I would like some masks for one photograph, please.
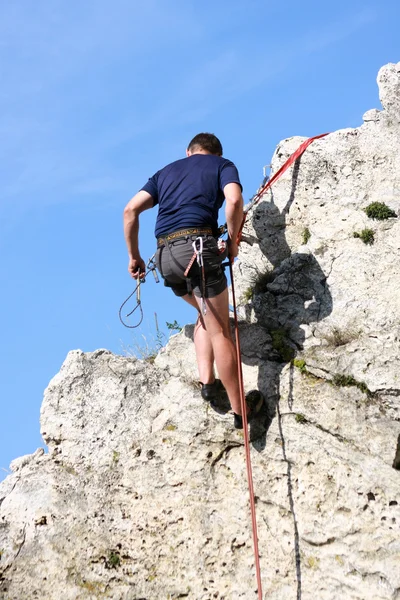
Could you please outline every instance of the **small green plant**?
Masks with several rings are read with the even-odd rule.
[[[99,582],[93,581],[87,581],[82,579],[78,579],[78,581],[76,582],[78,586],[92,594],[96,594],[96,598],[103,597],[104,589],[104,584]]]
[[[175,431],[177,430],[177,426],[173,424],[167,424],[163,429],[167,431]]]
[[[182,331],[182,326],[175,320],[171,323],[167,321],[166,324],[167,328],[170,332],[177,331],[179,332]]]
[[[287,333],[284,329],[280,328],[272,331],[270,331],[272,342],[272,346],[278,353],[284,362],[290,362],[294,357],[295,351],[289,344],[287,338]]]
[[[307,227],[303,230],[302,235],[302,241],[304,245],[308,243],[308,242],[311,237],[311,233],[308,227]]]
[[[302,424],[303,424],[307,423],[307,420],[303,413],[296,413],[295,418],[296,422]]]
[[[354,232],[353,235],[354,238],[360,238],[364,243],[368,245],[372,245],[374,242],[374,231],[371,229],[366,228],[359,232]]]
[[[359,382],[351,375],[335,374],[332,381],[333,385],[337,387],[357,387],[361,392],[365,393],[368,397],[372,397],[372,393],[364,382]]]
[[[121,563],[119,554],[117,552],[111,551],[110,551],[107,562],[109,568],[116,568],[121,565],[119,564]]]
[[[61,463],[62,466],[67,473],[75,476],[78,474],[74,468],[72,466]]]
[[[299,371],[303,374],[309,373],[308,372],[306,366],[306,362],[302,359],[293,359],[292,362],[293,366],[294,366],[299,369]]]
[[[356,386],[357,382],[353,376],[352,375],[336,374],[335,374],[333,378],[333,384],[338,387],[341,387]]]
[[[120,452],[119,452],[115,450],[113,452],[112,460],[113,464],[117,465],[120,459]]]
[[[254,291],[252,287],[250,287],[246,289],[242,296],[242,301],[247,303],[248,302],[252,299]]]
[[[156,338],[157,342],[156,343],[157,351],[159,351],[163,346],[166,340],[165,339],[165,334],[160,331],[158,323],[158,317],[156,311],[154,314],[156,330]]]
[[[385,220],[397,216],[394,210],[388,207],[385,203],[379,202],[373,202],[367,206],[364,210],[368,217],[373,219],[380,220]]]
[[[317,558],[313,556],[309,556],[306,563],[309,568],[313,569],[317,569],[319,566],[320,560]]]
[[[262,293],[266,291],[266,285],[273,280],[272,271],[268,271],[263,273],[259,273],[253,277],[249,287],[243,292],[241,299],[242,302],[249,302],[253,297],[254,293]]]

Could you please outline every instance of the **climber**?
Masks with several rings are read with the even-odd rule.
[[[145,264],[140,254],[138,242],[139,220],[140,213],[158,204],[159,208],[155,229],[157,241],[156,263],[166,286],[171,287],[173,292],[195,308],[199,312],[194,332],[194,341],[201,385],[201,393],[204,400],[212,401],[216,399],[220,390],[220,384],[214,375],[214,360],[234,412],[234,426],[242,429],[241,409],[236,356],[230,328],[227,280],[222,265],[224,257],[217,243],[218,229],[218,212],[225,199],[228,236],[227,252],[232,262],[238,253],[237,236],[242,222],[243,210],[242,188],[236,166],[230,161],[222,157],[222,145],[217,137],[208,133],[200,133],[191,140],[186,151],[186,157],[168,165],[153,175],[127,205],[124,212],[124,233],[129,255],[128,271],[135,280],[145,273]],[[248,405],[248,420],[258,413],[264,399],[260,395]]]

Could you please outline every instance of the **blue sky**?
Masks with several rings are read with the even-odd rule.
[[[262,179],[262,170],[280,139],[295,135],[307,136],[361,124],[363,111],[380,106],[375,78],[382,64],[400,61],[399,8],[398,0],[360,1],[267,3],[263,0],[182,1],[88,0],[83,3],[24,1],[0,4],[0,252],[2,336],[0,350],[0,479],[13,458],[34,451],[42,442],[39,432],[39,414],[43,391],[71,348],[89,351],[102,347],[118,353],[155,337],[154,311],[163,329],[166,321],[192,322],[193,313],[160,284],[148,281],[141,292],[146,316],[139,335],[124,329],[118,321],[118,307],[132,289],[122,231],[122,209],[128,200],[154,172],[166,164],[183,156],[188,141],[199,131],[212,131],[222,139],[224,154],[238,165],[247,199],[251,197]],[[144,214],[141,225],[141,251],[146,258],[154,252],[153,230],[155,210]]]

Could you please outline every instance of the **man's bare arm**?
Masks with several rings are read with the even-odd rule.
[[[228,183],[223,190],[226,201],[226,210],[225,210],[228,232],[229,255],[233,258],[237,257],[238,251],[237,238],[243,218],[243,199],[240,185],[236,183]]]
[[[138,278],[139,268],[141,273],[145,273],[145,264],[140,254],[138,241],[139,227],[139,217],[140,213],[153,207],[154,202],[152,196],[147,192],[142,190],[133,197],[126,206],[124,210],[124,234],[129,256],[129,261],[128,270],[134,278]]]

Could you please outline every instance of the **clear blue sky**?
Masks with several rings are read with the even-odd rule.
[[[318,2],[314,1],[271,3],[261,0],[199,1],[185,0],[128,0],[72,2],[22,1],[0,3],[0,163],[1,185],[0,210],[1,351],[0,362],[0,468],[7,468],[13,458],[34,451],[42,442],[39,432],[39,413],[43,391],[71,349],[90,351],[102,347],[118,353],[140,341],[118,323],[118,306],[132,288],[121,227],[123,206],[154,172],[167,163],[182,157],[188,141],[199,131],[213,131],[223,142],[225,156],[233,160],[239,168],[247,200],[253,195],[262,178],[262,170],[280,139],[295,135],[307,136],[360,124],[363,111],[380,106],[375,79],[381,65],[400,60],[399,0]],[[156,310],[161,327],[176,318],[181,324],[192,321],[192,313],[166,289],[149,280],[142,293],[145,310],[144,336],[154,336],[153,314]],[[141,251],[146,258],[154,252],[153,230],[155,210],[144,215],[141,227]]]

